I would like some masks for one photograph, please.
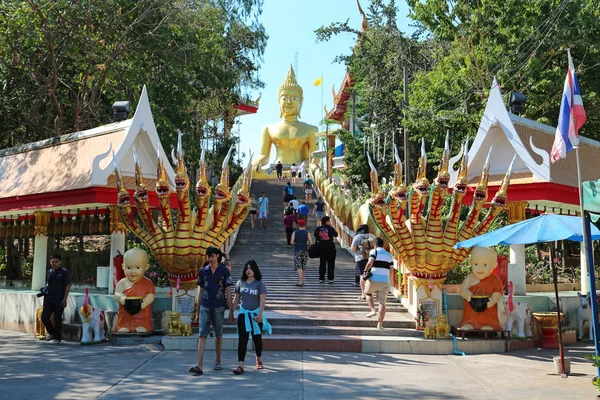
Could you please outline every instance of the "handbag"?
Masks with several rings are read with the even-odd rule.
[[[366,281],[367,280],[371,278],[373,274],[371,271],[367,271],[367,273],[366,271],[362,277],[362,279]]]
[[[311,245],[310,245],[308,249],[308,255],[310,259],[320,258],[321,254],[321,248],[319,243],[315,243]]]

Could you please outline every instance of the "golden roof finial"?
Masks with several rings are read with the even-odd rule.
[[[361,14],[363,19],[362,18],[361,30],[364,31],[368,28],[368,23],[366,15],[361,6],[359,0],[357,0],[358,9],[360,14]]]
[[[286,90],[291,91],[298,95],[301,104],[303,101],[303,90],[297,82],[294,71],[291,64],[286,78],[284,82],[279,89],[278,94],[279,98],[281,95],[281,91]]]

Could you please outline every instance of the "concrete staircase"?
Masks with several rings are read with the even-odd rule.
[[[263,337],[265,350],[278,351],[372,352],[420,354],[453,354],[453,340],[423,339],[423,333],[414,329],[415,321],[397,299],[388,293],[387,310],[383,330],[376,330],[376,317],[366,318],[369,309],[365,301],[359,299],[360,289],[354,286],[355,259],[344,249],[338,247],[335,274],[335,284],[318,283],[318,260],[309,260],[303,287],[296,287],[297,275],[293,267],[293,248],[287,247],[283,222],[283,210],[282,195],[285,182],[274,180],[258,180],[253,183],[252,191],[258,198],[263,190],[269,199],[270,211],[266,229],[252,228],[249,217],[242,225],[230,256],[232,261],[232,274],[235,283],[240,278],[243,264],[253,258],[260,267],[268,292],[265,314],[273,328],[273,335]],[[500,353],[518,348],[503,340],[493,340],[468,339],[458,341],[457,349],[468,354],[479,353]],[[195,350],[197,345],[197,334],[189,337],[163,336],[162,343],[166,350]],[[237,350],[237,335],[235,325],[225,323],[223,350]],[[317,225],[315,217],[309,216],[308,229],[312,234]],[[304,192],[299,180],[295,187],[296,196],[301,200]],[[214,340],[208,339],[206,348],[214,350]],[[309,205],[312,213],[315,199]],[[252,341],[247,345],[252,349]]]
[[[414,321],[400,302],[389,295],[384,330],[376,330],[376,317],[370,318],[364,316],[370,311],[365,301],[358,299],[361,289],[353,285],[355,266],[354,258],[344,249],[338,248],[335,273],[335,283],[319,283],[318,276],[319,261],[309,259],[303,287],[297,287],[297,274],[293,267],[293,249],[287,246],[283,221],[283,209],[282,194],[285,183],[274,180],[260,180],[253,183],[252,192],[258,198],[263,190],[269,199],[269,216],[266,229],[252,228],[249,217],[242,225],[230,255],[234,282],[240,278],[243,264],[253,258],[260,267],[268,292],[265,314],[273,328],[273,335],[264,337],[265,350],[365,351],[363,342],[402,337],[422,337],[422,333],[414,331]],[[229,336],[236,338],[236,326],[227,324],[224,329],[225,347]],[[302,201],[304,191],[299,179],[294,186],[297,198]],[[316,218],[309,214],[308,229],[312,234],[317,225]],[[309,205],[312,212],[315,199]]]

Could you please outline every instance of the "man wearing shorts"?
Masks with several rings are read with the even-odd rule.
[[[214,334],[216,338],[215,342],[216,352],[216,362],[214,366],[214,370],[222,370],[221,362],[222,341],[225,306],[227,305],[229,309],[229,321],[234,322],[234,315],[232,297],[231,293],[232,279],[228,269],[225,265],[218,263],[222,252],[217,248],[213,247],[209,247],[206,252],[208,264],[200,270],[198,277],[198,298],[200,302],[199,312],[200,316],[200,330],[198,344],[198,364],[188,370],[199,376],[203,371],[203,359],[206,347],[206,339],[209,333],[211,324],[213,326]]]
[[[393,256],[383,248],[384,240],[379,237],[374,240],[376,248],[372,250],[369,255],[369,260],[365,268],[365,277],[368,272],[372,272],[372,276],[366,280],[365,287],[366,300],[371,310],[366,316],[370,318],[377,315],[378,319],[377,330],[383,330],[383,321],[385,317],[386,309],[386,301],[390,283],[393,280],[391,276],[393,263]],[[375,311],[373,294],[377,292],[377,298],[379,306],[378,311]]]
[[[265,194],[265,192],[261,192],[261,197],[257,200],[258,206],[258,214],[259,228],[263,228],[263,226],[266,230],[266,224],[268,212],[269,208],[268,207],[269,201]]]

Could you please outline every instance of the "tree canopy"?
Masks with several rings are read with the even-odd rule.
[[[526,94],[527,102],[523,117],[554,126],[557,122],[562,91],[568,63],[567,48],[571,50],[587,114],[587,121],[579,134],[600,140],[600,119],[597,112],[600,107],[600,28],[597,22],[600,15],[600,3],[594,0],[571,1],[567,0],[548,0],[529,2],[514,0],[453,1],[443,0],[407,0],[416,32],[409,36],[403,33],[396,23],[397,7],[394,1],[372,0],[367,12],[369,27],[363,32],[358,32],[344,23],[336,23],[316,30],[317,40],[327,40],[333,35],[343,32],[357,33],[357,44],[352,53],[339,56],[335,60],[345,62],[356,80],[357,118],[370,122],[360,127],[360,138],[371,135],[368,124],[373,121],[376,132],[402,148],[402,135],[398,134],[402,127],[413,143],[425,138],[431,162],[439,160],[446,131],[450,130],[453,154],[457,152],[465,137],[476,133],[493,78],[497,77],[506,98],[511,90]],[[409,70],[408,86],[409,102],[404,105],[402,67]],[[411,160],[413,176],[418,155],[412,152]],[[365,160],[351,154],[351,159]],[[350,175],[363,175],[351,170]],[[382,168],[389,170],[387,163]]]
[[[262,0],[154,0],[52,1],[30,0],[25,1],[5,0],[0,7],[0,147],[6,147],[93,127],[113,120],[111,106],[117,100],[137,100],[145,83],[148,87],[158,131],[167,148],[175,142],[177,128],[189,134],[187,140],[196,144],[208,128],[206,120],[231,118],[231,107],[239,102],[246,90],[262,87],[258,72],[268,37],[258,18],[262,11]]]

